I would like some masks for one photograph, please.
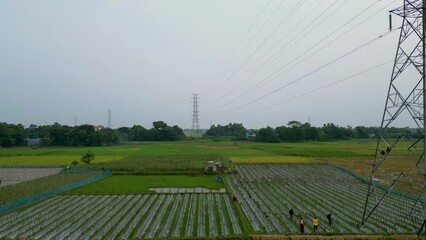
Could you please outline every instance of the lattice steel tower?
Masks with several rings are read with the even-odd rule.
[[[107,126],[110,130],[112,126],[111,115],[111,110],[108,110],[108,119]]]
[[[193,108],[192,115],[192,125],[191,132],[193,136],[198,137],[199,137],[199,130],[200,132],[199,123],[199,102],[199,94],[192,94],[193,98],[192,103]]]
[[[407,216],[414,225],[413,229],[418,229],[418,235],[422,232],[425,225],[426,215],[426,192],[423,188],[426,184],[425,135],[425,81],[425,24],[425,17],[424,12],[426,4],[426,0],[404,0],[403,6],[390,11],[390,24],[392,19],[392,15],[396,15],[402,18],[399,41],[389,87],[375,154],[362,220],[362,224],[366,223],[370,217],[379,213],[381,204],[388,201],[389,195],[394,189],[396,185],[407,188],[418,193],[417,199],[408,212],[398,211],[394,217],[403,219]],[[407,128],[403,131],[396,131],[398,124],[401,119],[403,124],[415,125],[418,129]],[[392,166],[399,166],[398,174],[388,175],[389,171]]]

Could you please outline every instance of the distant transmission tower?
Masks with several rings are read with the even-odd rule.
[[[192,115],[192,123],[191,132],[193,136],[198,137],[199,137],[199,130],[200,132],[199,123],[199,102],[199,94],[192,94],[193,98],[192,103],[193,108]]]
[[[426,95],[425,90],[425,28],[425,14],[426,0],[404,0],[403,6],[390,11],[390,28],[392,13],[402,18],[402,23],[398,45],[389,87],[373,164],[371,176],[366,198],[362,221],[363,225],[373,214],[379,210],[382,203],[387,201],[387,197],[397,184],[406,186],[419,193],[416,201],[413,205],[410,212],[399,213],[395,218],[408,219],[416,226],[419,234],[424,230],[426,218],[426,193],[425,189],[426,183],[425,132]],[[407,129],[402,132],[397,132],[394,127],[402,126],[397,122],[402,120],[404,125],[408,121],[416,125],[417,129]],[[398,164],[400,173],[390,176],[387,172],[388,168],[392,162]]]
[[[107,126],[110,130],[111,128],[111,124],[112,126],[111,121],[111,110],[108,110],[108,124]]]

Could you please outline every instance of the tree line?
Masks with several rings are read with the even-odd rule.
[[[139,125],[135,125],[131,128],[125,127],[114,129],[99,127],[87,124],[73,127],[56,123],[52,125],[37,126],[32,124],[27,128],[20,124],[16,124],[0,123],[0,147],[26,146],[30,144],[45,146],[102,146],[113,145],[128,141],[175,141],[184,139],[185,137],[183,130],[177,126],[168,126],[164,121],[155,121],[151,129],[147,129]]]
[[[34,139],[38,140],[37,145],[44,146],[103,146],[119,144],[124,142],[133,141],[177,141],[185,139],[185,135],[182,129],[178,125],[170,126],[162,121],[155,121],[150,129],[137,125],[115,129],[99,127],[87,124],[73,127],[56,123],[52,125],[47,125],[41,126],[31,125],[27,128],[20,124],[16,124],[0,123],[0,147],[25,146],[30,144]],[[213,138],[226,136],[231,137],[235,140],[247,140],[272,143],[279,142],[329,141],[340,140],[347,140],[355,138],[362,139],[379,136],[379,127],[373,127],[358,126],[353,128],[351,126],[343,127],[330,123],[325,124],[321,127],[316,127],[312,126],[308,123],[303,123],[296,121],[291,121],[284,125],[274,128],[269,126],[255,130],[256,129],[247,129],[240,123],[230,123],[227,125],[212,125],[205,133],[202,137],[209,138]],[[407,127],[403,128],[393,127],[386,129],[387,133],[404,134],[416,137],[422,135]]]
[[[303,123],[296,121],[291,121],[284,125],[274,128],[269,126],[255,130],[247,130],[242,124],[232,123],[223,126],[219,125],[212,125],[208,131],[203,135],[207,137],[232,136],[236,139],[242,139],[242,138],[254,141],[274,143],[281,142],[293,142],[316,141],[328,141],[358,139],[364,139],[378,136],[380,129],[377,127],[373,127],[357,126],[354,128],[350,126],[343,127],[330,123],[325,124],[321,127],[316,127],[312,126],[308,123]],[[414,131],[408,127],[400,128],[392,127],[387,129],[386,128],[386,133],[390,133],[410,135],[415,137],[419,137],[420,133]]]

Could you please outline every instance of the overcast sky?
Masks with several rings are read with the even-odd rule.
[[[200,128],[207,128],[212,124],[242,123],[249,128],[286,125],[289,120],[309,121],[317,127],[329,121],[343,126],[352,125],[376,126],[380,125],[392,68],[399,35],[399,31],[388,32],[388,11],[402,4],[402,0],[211,0],[75,0],[71,1],[53,0],[2,0],[0,10],[0,122],[42,125],[56,123],[74,126],[76,116],[78,124],[107,125],[108,110],[111,110],[112,128],[137,124],[149,127],[153,121],[162,120],[171,125],[177,124],[183,128],[190,128],[192,121],[192,93],[199,93]],[[352,50],[384,34],[384,36],[349,54]],[[393,26],[398,28],[401,20],[394,15]],[[385,64],[348,79],[346,78],[381,64]]]

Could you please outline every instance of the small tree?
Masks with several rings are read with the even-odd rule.
[[[71,165],[77,166],[79,163],[79,162],[75,160],[71,162]]]
[[[82,157],[81,162],[85,163],[86,164],[90,164],[90,163],[95,157],[94,153],[92,153],[89,151],[84,155]]]

